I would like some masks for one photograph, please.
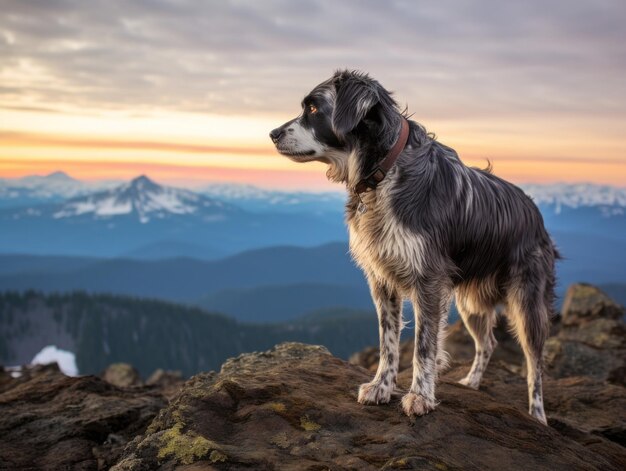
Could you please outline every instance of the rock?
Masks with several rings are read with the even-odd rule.
[[[102,372],[100,376],[108,383],[118,387],[125,388],[137,386],[141,386],[143,384],[140,376],[137,370],[132,365],[125,363],[114,363],[107,367],[104,372]]]
[[[175,397],[180,391],[181,387],[184,382],[181,371],[168,371],[161,369],[157,369],[146,381],[146,385],[150,386],[154,386],[169,400]]]
[[[178,370],[174,371],[160,369],[156,369],[153,373],[146,381],[147,385],[163,385],[177,384],[183,382],[182,372]]]
[[[63,375],[57,363],[50,363],[43,365],[27,365],[19,367],[12,367],[8,369],[0,368],[0,393],[2,393],[32,379],[34,377],[44,375],[54,376]]]
[[[96,377],[66,377],[56,368],[48,366],[25,369],[21,377],[13,379],[12,384],[0,394],[0,469],[28,469],[49,470],[72,469],[89,470],[108,469],[116,460],[128,441],[143,431],[167,401],[159,394],[144,388],[120,389]]]
[[[363,406],[356,402],[358,385],[371,380],[371,372],[333,357],[325,348],[286,342],[266,352],[248,354],[226,361],[220,372],[195,375],[183,385],[180,395],[158,414],[145,433],[131,441],[113,470],[190,469],[334,469],[511,469],[625,469],[626,450],[611,440],[610,427],[624,419],[624,388],[616,386],[596,401],[593,390],[579,398],[589,385],[584,382],[555,384],[561,396],[547,394],[549,422],[557,428],[545,427],[527,414],[525,381],[505,368],[492,368],[485,391],[474,391],[453,382],[461,371],[452,369],[439,386],[438,397],[441,402],[436,411],[413,421],[401,413],[397,397],[389,405]],[[585,427],[583,418],[597,413],[603,407],[608,407],[605,414]],[[411,373],[407,370],[400,376],[400,386],[407,388]],[[575,409],[590,408],[578,416]],[[567,399],[571,406],[557,405]]]
[[[585,437],[583,441],[590,440],[597,444],[595,437],[603,437],[622,446],[626,446],[626,388],[620,386],[602,383],[587,377],[575,377],[555,379],[545,375],[544,380],[544,400],[550,426],[570,435],[573,430],[575,437]],[[496,362],[490,364],[481,383],[480,391],[499,401],[513,405],[520,410],[527,410],[527,388],[525,378],[511,371],[506,363]],[[469,365],[460,365],[453,368],[443,377],[447,380],[457,380],[465,376]],[[401,376],[406,382],[410,381],[410,372],[406,371]]]
[[[584,375],[603,381],[607,381],[626,386],[626,325],[623,318],[624,310],[599,289],[589,285],[577,284],[569,287],[565,298],[561,315],[561,327],[558,334],[548,339],[545,351],[547,371],[550,375],[559,378]]]
[[[598,288],[592,285],[579,283],[580,284],[574,284],[569,287],[564,299],[561,317],[564,325],[579,325],[587,321],[593,321],[599,318],[618,320],[624,317],[624,308],[615,302],[602,291]]]

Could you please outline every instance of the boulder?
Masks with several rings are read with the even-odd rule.
[[[397,396],[388,405],[364,406],[356,402],[358,385],[372,379],[370,371],[334,357],[323,347],[286,342],[266,352],[241,355],[226,362],[219,373],[205,373],[194,376],[184,384],[178,397],[162,410],[145,432],[130,443],[113,470],[230,469],[342,470],[405,469],[589,469],[622,470],[626,464],[626,450],[611,439],[609,418],[613,414],[613,424],[624,420],[624,388],[615,386],[609,396],[594,402],[593,391],[579,399],[587,383],[566,383],[554,385],[563,392],[549,401],[546,406],[551,427],[545,427],[527,414],[525,382],[504,367],[493,367],[485,390],[475,391],[457,384],[454,379],[462,372],[453,368],[438,387],[439,407],[424,417],[410,419],[401,413]],[[582,428],[575,409],[588,407],[592,401],[588,416],[607,406],[604,416]],[[568,397],[572,405],[557,414],[549,409]],[[411,379],[408,369],[400,375],[400,387],[406,388]]]
[[[552,377],[562,378],[581,375],[626,386],[626,327],[623,308],[612,300],[598,288],[583,284],[574,284],[568,289],[562,308],[560,329],[556,335],[548,339],[545,350],[546,370]]]
[[[159,390],[169,401],[176,396],[180,390],[181,387],[184,382],[181,370],[173,371],[160,369],[156,369],[153,373],[146,381],[146,386],[153,386]]]
[[[141,378],[137,370],[131,365],[127,363],[115,363],[108,366],[100,376],[108,383],[118,387],[125,388],[139,386],[143,385]]]
[[[46,365],[45,367],[23,368],[19,377],[7,380],[0,398],[0,469],[16,470],[21,469],[53,470],[68,469],[91,470],[108,469],[116,461],[127,442],[138,434],[142,433],[166,402],[161,395],[145,388],[120,389],[94,376],[68,377],[62,374],[57,367]]]

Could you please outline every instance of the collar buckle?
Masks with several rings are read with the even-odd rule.
[[[381,167],[377,165],[368,175],[359,181],[355,188],[355,192],[358,194],[362,193],[371,189],[375,189],[378,185],[385,177],[386,173]]]

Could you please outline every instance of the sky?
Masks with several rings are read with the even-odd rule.
[[[455,148],[466,164],[484,167],[489,158],[496,174],[518,183],[537,182],[586,181],[626,186],[626,4],[623,0],[481,1],[326,1],[74,0],[0,0],[0,177],[17,177],[63,170],[80,179],[126,179],[144,173],[160,181],[192,186],[214,181],[231,181],[275,188],[317,190],[338,188],[326,181],[324,164],[296,164],[277,154],[268,137],[269,131],[300,113],[300,101],[309,90],[340,68],[364,70],[394,92],[395,99],[442,142]]]

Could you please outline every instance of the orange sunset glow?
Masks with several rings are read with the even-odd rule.
[[[562,18],[554,12],[528,8],[509,31],[500,24],[511,19],[497,8],[492,15],[502,15],[497,25],[486,22],[478,29],[467,28],[469,19],[455,13],[447,19],[448,32],[426,31],[413,25],[441,20],[441,11],[431,6],[421,11],[398,5],[353,14],[349,27],[339,17],[323,15],[329,5],[322,1],[314,12],[270,8],[262,13],[248,5],[250,15],[240,15],[226,4],[207,4],[203,16],[181,4],[176,19],[168,20],[148,4],[124,12],[84,3],[70,11],[35,6],[27,1],[0,15],[0,177],[13,178],[62,170],[84,180],[127,179],[145,173],[160,181],[191,186],[213,181],[249,183],[264,187],[315,190],[341,189],[326,181],[323,164],[298,165],[277,154],[267,136],[270,130],[298,114],[301,97],[338,67],[364,69],[395,93],[396,100],[441,141],[455,148],[466,163],[483,167],[490,159],[496,174],[515,182],[592,182],[626,186],[626,152],[623,66],[613,60],[625,46],[610,40],[605,17],[601,31],[579,30],[580,17]],[[295,43],[289,43],[290,23],[297,24],[310,12],[317,27]],[[375,24],[381,33],[375,43],[353,24]],[[253,38],[244,40],[221,22],[241,25]],[[204,24],[197,37],[187,33],[185,22]],[[398,55],[384,53],[401,36],[404,43]],[[432,47],[411,51],[410,42],[425,42]],[[415,21],[411,24],[396,19],[408,15]],[[315,61],[302,61],[309,54]]]

